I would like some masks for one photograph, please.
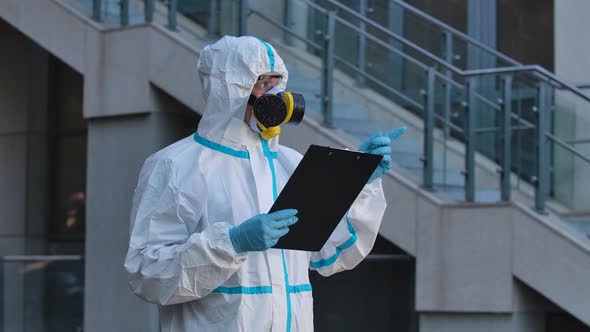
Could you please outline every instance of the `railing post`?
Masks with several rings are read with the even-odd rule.
[[[468,202],[473,202],[475,198],[475,159],[476,137],[476,117],[477,113],[475,93],[476,94],[477,81],[475,77],[472,77],[467,80],[467,98],[466,121],[466,143],[465,166],[465,200]]]
[[[93,3],[92,10],[92,18],[97,21],[100,22],[102,21],[102,0],[93,0],[92,5]]]
[[[359,72],[356,77],[356,82],[358,86],[364,86],[365,82],[365,76],[364,76],[366,64],[366,46],[367,42],[366,37],[364,34],[366,31],[366,23],[360,19],[359,26],[359,33],[357,55],[357,67],[359,68]],[[365,17],[367,10],[367,0],[359,0],[359,12],[361,16]]]
[[[537,176],[535,192],[535,208],[538,212],[543,213],[545,212],[545,202],[549,186],[549,174],[548,141],[546,135],[549,129],[549,112],[550,110],[548,100],[549,100],[547,83],[543,81],[539,82],[537,98],[538,97],[537,115],[538,119],[536,136],[537,142]]]
[[[443,117],[444,121],[443,126],[443,134],[444,138],[443,149],[443,178],[442,180],[444,184],[447,184],[447,145],[448,139],[450,135],[452,93],[452,86],[449,82],[453,79],[451,69],[445,68],[444,73],[448,81],[444,81]],[[452,64],[453,60],[453,36],[448,30],[443,33],[443,42],[444,58],[447,63]]]
[[[247,35],[247,21],[249,13],[249,7],[248,0],[241,0],[240,2],[239,13],[240,17],[239,18],[239,29],[238,34],[239,36],[243,36]]]
[[[170,30],[176,31],[177,29],[177,0],[169,0],[168,13],[168,26]]]
[[[152,23],[153,19],[155,4],[154,5],[154,0],[145,0],[145,22],[148,23]]]
[[[328,18],[326,30],[326,34],[324,36],[324,49],[322,63],[322,101],[323,125],[330,128],[334,127],[333,120],[333,74],[334,66],[335,20],[336,15],[334,11],[330,11],[328,14]]]
[[[502,159],[501,182],[501,199],[504,201],[509,201],[511,196],[511,171],[512,137],[511,123],[512,107],[512,75],[507,75],[502,78],[503,83],[502,102],[502,135],[503,139],[502,144]]]
[[[451,128],[447,125],[450,121],[451,101],[452,85],[448,81],[443,83],[445,87],[444,96],[444,116],[445,122],[444,129],[445,139],[449,136],[449,128]],[[443,32],[444,57],[446,62],[452,65],[453,59],[453,37],[451,33],[447,31]],[[450,80],[452,79],[452,72],[448,69],[444,69],[445,76]]]
[[[207,25],[208,31],[208,37],[213,40],[216,36],[217,20],[217,0],[209,0],[209,8],[208,27]]]
[[[121,26],[127,26],[129,23],[129,0],[121,0],[119,4],[120,6],[120,22]]]
[[[434,155],[433,151],[434,141],[434,117],[435,95],[435,68],[429,68],[426,72],[427,77],[424,95],[424,112],[425,110],[424,119],[424,154],[422,158],[423,164],[423,187],[429,190],[433,190],[434,162]]]
[[[294,19],[293,16],[294,16],[293,11],[294,10],[292,1],[288,0],[286,0],[284,6],[284,21],[283,23],[286,28],[291,29],[292,24]],[[293,39],[288,31],[284,31],[283,34],[283,40],[285,44],[289,46],[293,46]]]
[[[403,85],[403,78],[402,71],[403,73],[404,62],[398,54],[389,51],[388,64],[389,68],[387,73],[390,78],[388,82],[393,89],[402,91]],[[404,12],[403,8],[396,4],[396,5],[391,1],[388,11],[388,29],[398,35],[403,36],[404,18]],[[404,45],[391,36],[387,42],[394,48],[402,50]]]

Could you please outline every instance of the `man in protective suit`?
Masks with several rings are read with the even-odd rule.
[[[249,101],[252,95],[259,97],[275,85],[285,90],[288,74],[282,59],[270,45],[254,37],[226,37],[201,51],[198,66],[205,102],[203,115],[196,133],[169,146],[149,157],[143,165],[133,200],[130,243],[125,262],[133,292],[146,301],[158,304],[162,331],[313,331],[312,289],[308,277],[308,269],[315,270],[324,276],[353,268],[367,256],[372,248],[386,207],[380,176],[390,168],[390,138],[386,135],[374,135],[360,147],[361,151],[385,155],[381,164],[324,246],[319,252],[291,251],[271,248],[297,219],[295,209],[266,214],[302,157],[298,152],[280,145],[278,136],[264,140],[251,120]]]

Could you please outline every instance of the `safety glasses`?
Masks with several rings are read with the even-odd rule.
[[[273,87],[278,85],[281,81],[283,77],[284,76],[279,74],[276,74],[272,75],[260,75],[257,80],[257,81],[254,86],[255,89],[260,89],[262,88],[266,90],[270,89]]]

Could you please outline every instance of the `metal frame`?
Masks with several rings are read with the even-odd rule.
[[[477,110],[476,103],[476,96],[477,82],[475,78],[469,78],[467,84],[467,97],[466,120],[466,139],[465,168],[464,172],[465,178],[465,200],[472,203],[475,199],[475,167],[476,123]]]
[[[144,4],[145,6],[145,19],[146,23],[152,23],[153,21],[153,16],[155,8],[155,0],[145,0]]]
[[[92,3],[92,18],[98,22],[102,22],[102,0],[93,0]]]
[[[240,0],[239,11],[240,11],[239,20],[239,28],[238,35],[243,36],[247,35],[247,21],[249,14],[249,5],[248,0]]]
[[[212,39],[214,38],[216,34],[217,20],[217,10],[218,12],[217,4],[217,0],[209,0],[209,17],[207,29],[209,38]]]
[[[365,72],[366,54],[366,48],[367,44],[366,35],[366,22],[359,22],[359,28],[363,33],[359,34],[358,38],[357,59],[357,66],[360,71],[357,75],[356,80],[356,84],[361,87],[365,85],[365,76],[362,74]],[[359,11],[361,15],[366,16],[367,8],[367,4],[368,0],[359,0]]]
[[[177,0],[168,0],[168,28],[171,30],[176,31],[177,29]]]
[[[545,203],[548,192],[549,184],[549,145],[546,135],[549,131],[549,110],[550,106],[548,102],[548,87],[546,82],[540,82],[538,88],[537,118],[538,118],[536,134],[537,142],[537,178],[535,182],[535,208],[538,212],[543,213],[545,212]]]
[[[335,40],[334,36],[335,30],[335,23],[336,13],[332,10],[328,15],[327,28],[326,26],[327,33],[323,36],[324,44],[324,50],[322,56],[322,111],[324,118],[323,125],[329,128],[334,127],[333,118],[333,87],[334,55],[334,48]]]
[[[129,16],[130,12],[129,1],[131,0],[120,0],[120,22],[121,26],[127,26],[129,23]]]
[[[426,73],[427,77],[424,95],[424,148],[422,162],[423,160],[423,187],[428,190],[433,190],[434,186],[434,154],[433,150],[434,138],[434,123],[435,91],[435,68],[429,68]]]
[[[11,255],[9,256],[0,256],[0,329],[4,327],[5,323],[4,314],[4,287],[5,263],[20,262],[45,261],[84,261],[84,257],[81,255]]]
[[[501,184],[501,199],[504,201],[509,201],[511,196],[511,168],[512,162],[511,158],[512,150],[512,130],[511,126],[512,116],[512,75],[503,76],[502,83],[502,137]]]

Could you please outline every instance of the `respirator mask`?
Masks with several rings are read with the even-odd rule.
[[[301,94],[293,93],[289,91],[284,91],[277,85],[258,98],[251,94],[248,104],[253,106],[252,115],[250,119],[250,126],[253,130],[258,131],[264,139],[268,140],[279,134],[281,130],[280,125],[285,124],[289,124],[296,125],[300,123],[304,116],[305,110],[305,103],[304,98]]]

